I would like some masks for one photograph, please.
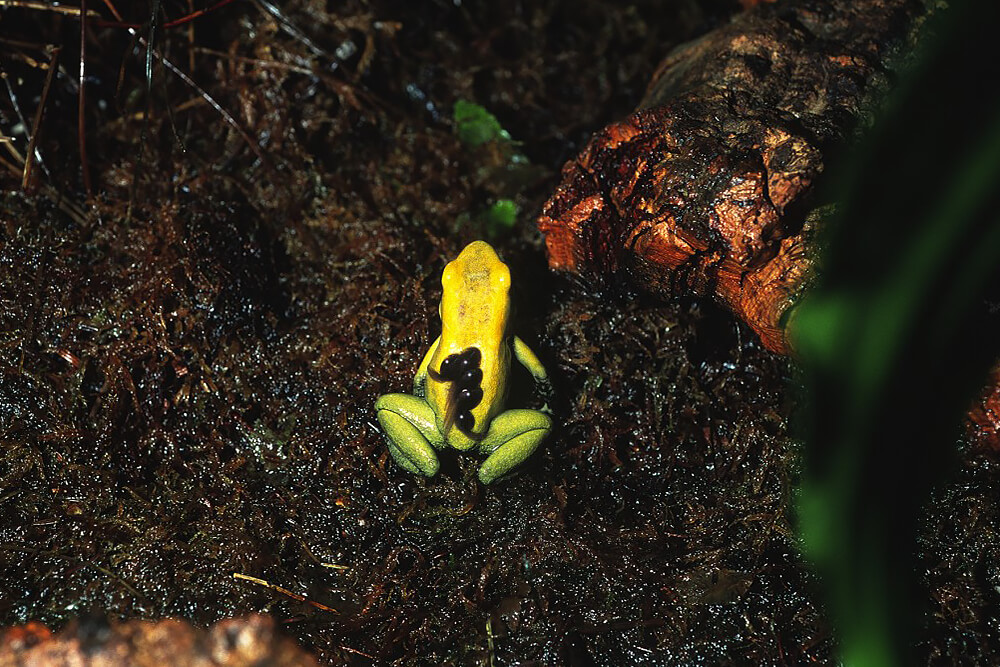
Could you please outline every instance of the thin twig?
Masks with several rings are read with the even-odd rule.
[[[314,55],[330,57],[328,52],[317,45],[286,17],[279,8],[267,0],[255,0],[256,4],[267,13],[277,20],[283,29],[296,39],[306,46]]]
[[[152,90],[152,63],[154,51],[155,35],[160,6],[160,0],[153,0],[148,29],[148,37],[144,40],[139,36],[135,29],[129,28],[128,31],[138,39],[145,47],[145,58],[144,75],[146,86],[146,114],[142,124],[140,132],[139,153],[135,167],[136,172],[132,179],[130,190],[129,201],[126,212],[126,220],[131,220],[144,160],[144,151],[148,135],[148,130],[153,109]],[[105,4],[111,4],[109,0],[105,0]]]
[[[72,201],[65,197],[62,193],[49,183],[44,183],[41,190],[48,197],[65,213],[76,222],[83,226],[86,222],[86,213]],[[19,167],[2,160],[0,164],[14,175],[24,177],[26,160],[19,152],[11,141],[0,141],[0,143],[15,160]],[[22,113],[15,93],[5,70],[0,66],[0,77],[4,80],[12,105],[19,120],[26,132],[30,132],[30,128]],[[52,178],[36,146],[32,152],[35,161],[42,169],[50,182]],[[46,78],[51,78],[55,62],[55,55],[53,54],[49,73]],[[40,108],[45,106],[46,93],[43,92]]]
[[[270,165],[268,158],[245,130],[241,127],[236,119],[226,110],[206,91],[195,82],[190,77],[162,55],[157,54],[162,64],[198,93],[209,104],[215,109],[232,128],[236,130],[263,164]]]
[[[22,111],[16,95],[6,71],[0,66],[0,76],[3,80],[7,90],[9,98],[15,113],[21,125],[27,134],[31,132],[31,127],[27,122]],[[49,179],[51,180],[51,175],[36,148],[34,153],[34,157]],[[7,146],[8,151],[15,155],[19,164],[23,166],[25,161],[16,150],[10,142],[5,142]]]
[[[36,149],[38,138],[40,136],[46,103],[54,75],[57,69],[56,61],[60,51],[60,47],[56,47],[51,50],[49,65],[40,100],[35,114],[34,125],[26,130],[30,132],[29,140],[24,161],[24,167],[22,177],[22,189],[27,191],[30,186],[36,153],[40,160],[40,155]]]
[[[271,583],[265,580],[252,576],[234,572],[232,576],[237,579],[251,582],[270,589],[300,602],[304,602],[321,610],[339,614],[338,610],[314,601],[302,595],[293,592],[280,586]]]
[[[55,5],[42,2],[36,2],[28,0],[0,0],[0,7],[15,7],[43,11],[48,11],[72,15],[79,15],[80,11],[77,7],[69,6]],[[92,17],[98,18],[101,16],[96,12],[91,11],[87,14]]]
[[[224,109],[220,103],[185,73],[164,56],[150,46],[148,41],[139,36],[135,28],[127,27],[128,32],[147,48],[147,72],[151,72],[151,67],[148,62],[150,54],[160,60],[163,65],[194,90],[239,134],[263,164],[270,165],[269,161],[260,148],[229,112]],[[111,0],[102,0],[117,21],[122,22],[122,16],[117,10]],[[222,5],[216,5],[213,9],[217,7]]]
[[[221,0],[209,8],[195,11],[175,20],[167,22],[163,25],[164,29],[168,29],[174,27],[186,24],[202,16],[233,2],[233,0]]]
[[[241,63],[253,65],[255,68],[266,69],[276,69],[293,72],[309,76],[316,76],[315,70],[311,68],[273,60],[268,60],[237,55],[217,50],[204,47],[194,46],[191,51],[198,53],[222,58],[234,63]]]
[[[203,9],[193,11],[177,19],[163,23],[162,28],[167,29],[187,24],[226,5],[230,4],[235,0],[220,0],[210,7]],[[119,28],[133,30],[140,30],[145,24],[132,23],[124,21],[122,16],[116,11],[113,11],[116,21],[110,21],[103,19],[96,20],[95,23],[101,27],[106,27]],[[109,5],[106,0],[104,4]]]
[[[52,186],[46,183],[42,187],[43,193],[80,226],[86,224],[86,213],[72,201],[65,197]],[[12,155],[20,167],[10,163],[0,157],[0,167],[7,169],[15,176],[22,175],[24,159],[10,141],[4,141],[0,140],[0,144]]]
[[[79,73],[78,110],[78,139],[84,188],[88,198],[92,196],[92,187],[87,156],[85,119],[86,97],[86,83],[85,79],[86,59],[86,46],[87,40],[86,36],[87,18],[86,0],[80,0],[80,50]]]

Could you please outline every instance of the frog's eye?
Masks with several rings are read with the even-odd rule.
[[[442,274],[441,282],[444,289],[446,291],[455,283],[459,276],[457,274],[458,270],[456,267],[456,262],[452,261],[447,264]]]
[[[495,270],[493,279],[495,284],[501,287],[509,288],[511,280],[510,276],[510,272],[507,266],[501,263],[499,267]]]

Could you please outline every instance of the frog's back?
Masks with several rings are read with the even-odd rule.
[[[509,313],[510,271],[486,242],[476,241],[466,247],[458,257],[446,266],[442,279],[443,293],[441,304],[442,332],[439,346],[429,366],[428,399],[437,414],[438,427],[452,446],[458,449],[469,449],[481,438],[491,419],[502,410],[507,388],[506,379],[510,364],[510,353],[506,332]]]

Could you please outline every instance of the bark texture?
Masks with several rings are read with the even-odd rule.
[[[910,41],[925,8],[913,0],[867,0],[863,2],[807,2],[762,4],[698,39],[676,48],[662,63],[636,113],[597,132],[579,156],[564,165],[562,182],[544,207],[537,224],[545,235],[551,268],[601,276],[623,273],[635,284],[660,295],[686,292],[717,297],[748,323],[771,351],[790,352],[784,326],[791,309],[812,275],[815,222],[811,195],[831,151],[843,145],[890,85],[892,57]]]
[[[59,634],[52,634],[44,625],[33,623],[0,631],[0,667],[38,667],[76,665],[82,667],[181,667],[317,667],[318,663],[315,658],[275,631],[273,618],[258,615],[220,621],[208,629],[199,629],[182,620],[142,621],[138,620],[110,624],[101,618],[74,622]]]

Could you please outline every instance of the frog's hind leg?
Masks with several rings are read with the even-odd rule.
[[[403,468],[412,473],[430,477],[436,474],[439,468],[439,461],[433,448],[443,446],[443,439],[437,429],[433,410],[424,400],[408,394],[395,393],[381,396],[375,403],[377,418],[388,438],[388,449],[394,460]]]
[[[514,469],[530,456],[550,432],[553,420],[547,415],[537,410],[513,409],[504,412],[494,418],[486,435],[479,445],[479,451],[490,454],[480,467],[478,475],[482,484],[488,484]]]

